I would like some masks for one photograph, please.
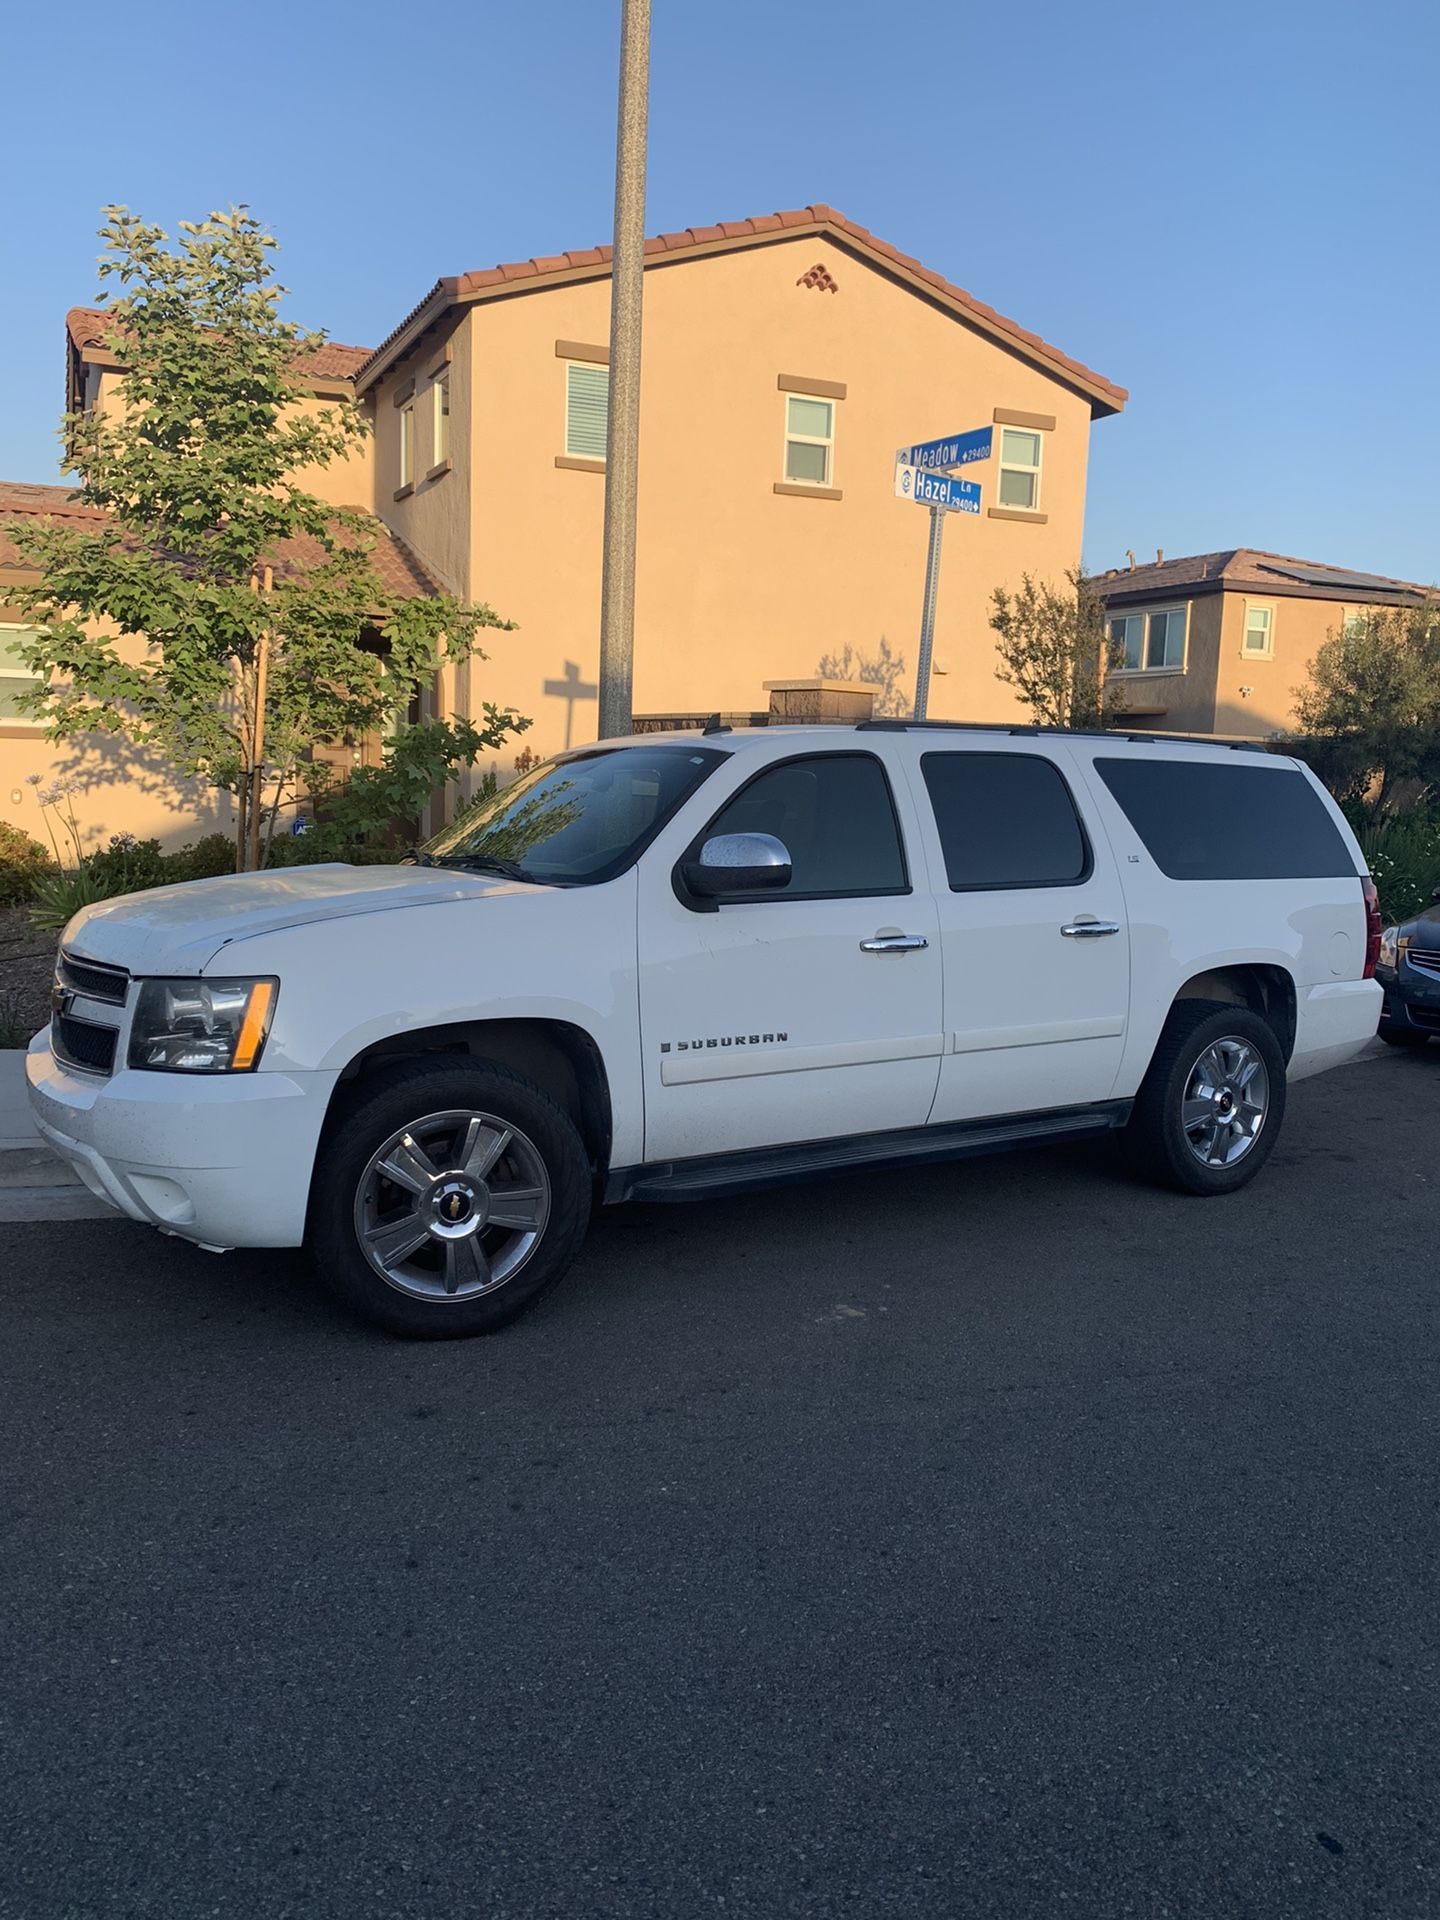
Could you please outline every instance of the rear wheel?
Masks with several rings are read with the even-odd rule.
[[[494,1331],[537,1302],[564,1276],[584,1238],[590,1210],[591,1174],[583,1145],[570,1117],[529,1082],[498,1064],[441,1061],[401,1063],[378,1072],[331,1131],[315,1169],[308,1245],[326,1281],[358,1314],[390,1332],[417,1338],[455,1338]]]
[[[1247,1009],[1210,1001],[1181,1001],[1172,1009],[1123,1137],[1130,1156],[1143,1172],[1167,1185],[1199,1196],[1234,1192],[1255,1177],[1273,1150],[1284,1113],[1286,1092],[1285,1059],[1273,1030],[1263,1018]]]

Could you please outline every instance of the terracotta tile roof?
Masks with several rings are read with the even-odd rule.
[[[327,340],[312,353],[301,356],[307,369],[317,377],[350,379],[373,354],[373,349],[346,345]],[[104,309],[77,307],[67,311],[66,326],[70,342],[78,354],[88,347],[103,347],[114,317]]]
[[[69,524],[105,521],[105,510],[80,502],[69,487],[0,481],[0,567],[19,567],[22,563],[6,523],[13,518],[46,518]],[[367,516],[376,540],[370,562],[389,593],[405,598],[433,597],[445,591],[441,583],[426,568],[410,547],[382,522]],[[308,538],[283,543],[274,561],[279,575],[302,573],[319,562],[319,544]]]
[[[1126,391],[923,265],[826,205],[818,205],[665,234],[645,240],[646,260],[657,262],[728,243],[744,246],[797,234],[824,233],[905,277],[999,339],[1011,342],[1020,353],[1079,385],[1091,395],[1097,413],[1117,412],[1129,398]],[[381,344],[356,376],[362,390],[397,356],[395,349],[421,321],[430,326],[450,309],[527,282],[543,282],[590,273],[609,264],[612,248],[603,246],[514,262],[440,279]]]
[[[1103,601],[1116,602],[1162,597],[1182,589],[1212,592],[1255,588],[1286,595],[1326,599],[1381,600],[1422,598],[1434,591],[1409,581],[1336,567],[1259,550],[1242,548],[1189,556],[1138,566],[1131,570],[1116,569],[1095,577],[1092,582]],[[1330,577],[1322,581],[1303,579],[1303,574],[1323,574]]]

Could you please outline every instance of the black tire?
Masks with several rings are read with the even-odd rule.
[[[1180,1001],[1171,1010],[1122,1139],[1135,1168],[1163,1185],[1197,1196],[1214,1196],[1237,1191],[1257,1175],[1274,1149],[1285,1111],[1286,1075],[1284,1055],[1270,1023],[1250,1010],[1215,1001]],[[1196,1121],[1196,1146],[1186,1130],[1183,1109],[1188,1088],[1210,1050],[1227,1041],[1241,1043],[1260,1059],[1268,1082],[1262,1118],[1251,1133],[1241,1117],[1221,1126],[1216,1152],[1224,1152],[1226,1138],[1237,1152],[1232,1164],[1206,1164],[1199,1152],[1210,1136],[1206,1121]],[[1218,1090],[1214,1110],[1218,1127],[1224,1110]],[[1241,1105],[1237,1117],[1249,1111]]]
[[[416,1339],[462,1338],[494,1332],[537,1303],[564,1277],[585,1238],[592,1200],[592,1173],[583,1143],[570,1116],[531,1083],[502,1064],[448,1057],[384,1067],[365,1081],[331,1124],[316,1160],[306,1245],[326,1283],[357,1315],[388,1332]],[[411,1254],[391,1261],[396,1277],[387,1279],[372,1262],[360,1235],[365,1219],[399,1251],[414,1232],[423,1234]],[[370,1163],[404,1129],[421,1156],[391,1147],[385,1162],[417,1182],[416,1190],[392,1181]],[[489,1212],[507,1204],[531,1221],[524,1230],[488,1223]],[[465,1271],[446,1295],[447,1262],[462,1253]],[[476,1142],[469,1169],[456,1158],[468,1138]],[[498,1156],[483,1178],[475,1173],[491,1146]],[[443,1210],[469,1209],[458,1223],[440,1218]],[[442,1166],[445,1141],[451,1141],[451,1172]],[[438,1159],[430,1157],[425,1142],[442,1142]],[[444,1239],[423,1237],[425,1221]],[[430,1181],[426,1166],[440,1171],[441,1182]],[[465,1115],[480,1125],[467,1133]]]
[[[1384,1021],[1379,1026],[1378,1033],[1380,1040],[1393,1047],[1413,1049],[1423,1047],[1427,1044],[1430,1036],[1426,1033],[1410,1027],[1400,1026]]]

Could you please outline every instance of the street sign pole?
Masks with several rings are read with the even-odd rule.
[[[937,504],[929,508],[930,524],[919,643],[916,690],[913,716],[917,721],[927,718],[928,695],[931,672],[934,631],[943,530],[947,509]]]

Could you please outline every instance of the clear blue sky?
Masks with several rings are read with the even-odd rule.
[[[1440,576],[1440,90],[1440,13],[1431,0],[1248,0],[1111,0],[970,7],[929,0],[654,0],[650,232],[824,200],[1132,391],[1128,411],[1095,427],[1085,559],[1092,566],[1243,544],[1429,581]],[[98,208],[114,199],[165,225],[243,200],[279,235],[292,316],[347,343],[374,344],[440,275],[608,239],[619,0],[312,6],[252,0],[237,10],[140,0],[123,10],[72,0],[62,7],[18,6],[6,18],[6,161],[0,186],[0,344],[8,374],[0,478],[55,479],[64,307],[93,299]]]

